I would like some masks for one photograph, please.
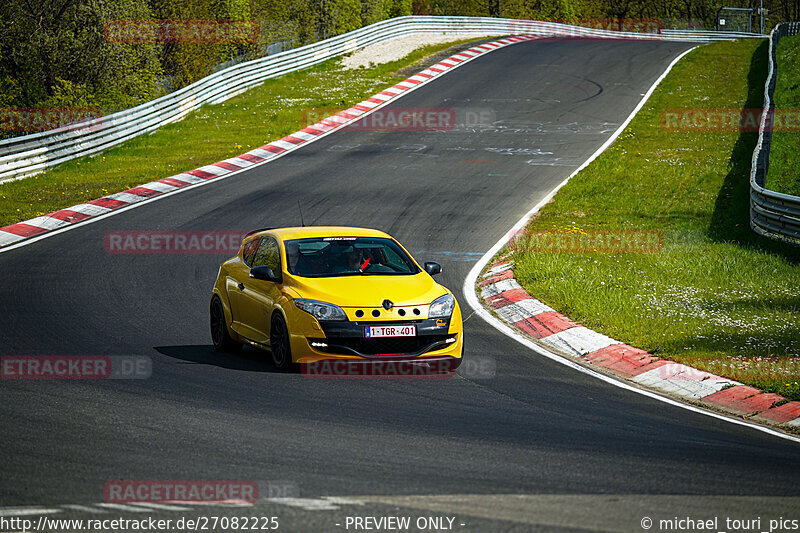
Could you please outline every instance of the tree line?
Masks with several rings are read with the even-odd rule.
[[[387,18],[415,14],[483,16],[564,21],[583,19],[623,19],[627,18],[689,20],[707,27],[713,27],[718,9],[723,6],[757,7],[759,0],[724,2],[709,0],[295,0],[288,2],[281,0],[3,0],[0,4],[0,108],[53,107],[101,108],[106,113],[134,106],[191,83],[211,73],[222,62],[262,57],[271,43],[296,46],[344,33]],[[157,40],[134,42],[109,38],[109,24],[115,21],[221,21],[246,23],[255,27],[245,40]],[[764,5],[770,9],[769,24],[800,18],[800,0],[767,0]]]

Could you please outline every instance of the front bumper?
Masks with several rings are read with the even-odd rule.
[[[307,339],[310,346],[315,351],[333,355],[347,355],[370,359],[415,358],[427,353],[449,349],[459,342],[459,333],[450,333],[450,318],[444,319],[431,319],[397,322],[328,322],[321,324],[325,337]],[[396,337],[366,338],[365,328],[369,326],[394,325],[412,325],[416,325],[416,335],[412,337]]]

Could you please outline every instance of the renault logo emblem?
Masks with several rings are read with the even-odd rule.
[[[386,299],[382,302],[382,307],[386,310],[391,310],[394,304],[390,300]]]

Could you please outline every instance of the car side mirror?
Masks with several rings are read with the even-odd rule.
[[[280,282],[281,278],[277,276],[269,266],[263,265],[251,268],[250,273],[249,272],[250,277],[255,279],[273,282]]]
[[[442,272],[442,268],[440,264],[432,261],[424,262],[424,269],[429,275],[433,276]]]

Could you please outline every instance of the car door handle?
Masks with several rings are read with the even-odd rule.
[[[241,290],[244,290],[245,288],[244,284],[242,283],[238,283],[237,287]]]

